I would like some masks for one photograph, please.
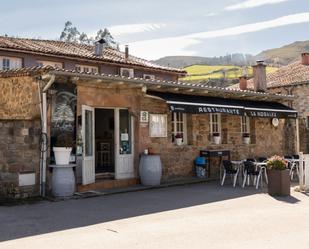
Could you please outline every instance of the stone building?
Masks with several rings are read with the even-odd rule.
[[[286,66],[281,67],[276,71],[272,73],[267,74],[266,78],[267,86],[268,91],[272,93],[294,95],[295,99],[290,107],[291,107],[298,111],[299,133],[299,150],[306,154],[309,153],[309,84],[309,53],[302,53],[300,59]],[[240,77],[240,84],[237,84],[231,87],[233,89],[254,90],[254,79],[247,80],[245,77]],[[289,137],[289,140],[294,141],[296,140]],[[288,129],[287,131],[288,135],[290,132]],[[289,125],[287,128],[291,128]]]
[[[4,70],[0,72],[0,181],[2,196],[19,197],[42,194],[50,189],[51,185],[49,180],[51,172],[48,166],[55,163],[52,148],[64,137],[71,138],[73,149],[71,160],[77,163],[76,176],[78,191],[102,188],[122,187],[139,183],[138,169],[140,154],[147,149],[153,153],[160,154],[163,165],[163,180],[194,175],[193,159],[200,154],[200,150],[228,150],[232,159],[239,159],[277,154],[295,153],[295,147],[287,146],[285,139],[286,126],[294,122],[298,112],[289,107],[294,98],[289,94],[281,94],[213,87],[179,82],[178,78],[185,75],[185,71],[160,66],[132,56],[127,51],[124,53],[102,46],[99,41],[94,47],[53,41],[32,40],[0,37],[0,65]],[[219,169],[217,165],[212,163],[211,176],[217,178]],[[182,135],[182,145],[175,145],[175,135]],[[244,143],[243,134],[250,135],[250,144]],[[215,135],[220,136],[220,141],[215,143]],[[262,88],[263,82],[257,81],[257,86]],[[264,73],[263,66],[256,71]],[[279,119],[278,123],[271,122],[275,119]],[[294,136],[294,129],[289,132]],[[105,152],[105,157],[100,156]]]

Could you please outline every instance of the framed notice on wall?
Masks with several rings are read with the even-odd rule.
[[[141,111],[140,114],[140,122],[143,123],[148,123],[149,121],[149,115],[148,111]]]
[[[149,129],[150,137],[167,137],[167,115],[165,114],[150,114],[149,117]]]

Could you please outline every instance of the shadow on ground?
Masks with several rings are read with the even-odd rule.
[[[222,187],[217,183],[205,183],[203,184],[196,184],[135,192],[92,198],[54,202],[48,202],[46,201],[35,204],[10,207],[0,207],[0,241],[4,241],[19,238],[53,232],[74,228],[92,225],[105,222],[155,213],[183,208],[210,203],[231,199],[243,197],[250,195],[263,193],[263,190],[256,190],[251,187],[243,189],[239,187],[234,188],[228,185]],[[289,202],[293,203],[293,200]]]

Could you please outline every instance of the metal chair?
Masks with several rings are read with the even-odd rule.
[[[299,177],[299,155],[293,155],[292,158],[290,168],[290,179],[293,180],[294,178],[294,172],[296,171],[297,176]]]
[[[242,187],[244,188],[247,181],[247,185],[251,184],[250,183],[250,177],[253,176],[254,176],[254,183],[252,184],[256,185],[256,181],[261,171],[256,169],[256,166],[253,161],[249,160],[246,160],[244,163],[244,177]]]
[[[233,166],[232,162],[228,160],[223,160],[222,165],[223,163],[223,175],[221,183],[221,185],[222,187],[225,181],[226,175],[230,175],[233,176],[233,187],[237,186],[236,185],[237,177],[239,172],[239,168],[238,167],[236,171],[233,167]]]

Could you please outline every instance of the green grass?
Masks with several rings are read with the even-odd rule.
[[[194,65],[184,68],[184,70],[186,70],[190,76],[183,78],[183,80],[194,81],[200,80],[217,79],[223,78],[230,79],[236,79],[242,75],[244,70],[240,67],[236,66],[218,66],[198,65]],[[267,67],[266,70],[268,74],[277,70],[277,68],[273,67]],[[252,77],[252,67],[248,67],[248,75]]]

